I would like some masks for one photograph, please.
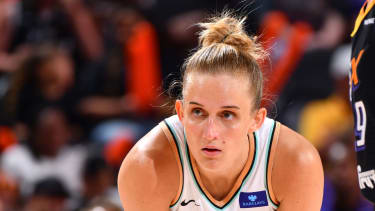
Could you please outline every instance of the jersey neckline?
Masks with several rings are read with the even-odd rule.
[[[253,170],[257,156],[257,138],[254,131],[253,135],[253,139],[249,137],[249,155],[244,167],[231,190],[229,192],[224,198],[223,200],[216,200],[208,191],[203,184],[198,171],[197,167],[196,162],[192,156],[187,143],[186,136],[184,137],[185,141],[186,149],[186,153],[188,157],[188,161],[191,172],[194,178],[195,183],[199,190],[211,204],[215,207],[219,209],[223,209],[229,205],[234,199],[238,194],[244,182],[251,174]]]

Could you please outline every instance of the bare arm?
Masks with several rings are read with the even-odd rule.
[[[280,203],[278,211],[300,210],[309,211],[319,211],[321,207],[323,192],[323,188],[324,178],[322,164],[318,153],[314,147],[303,137],[285,126],[281,126],[278,148],[276,150],[274,169],[272,173],[272,185],[277,199]]]
[[[0,52],[2,51],[6,51],[6,50],[8,47],[12,33],[12,26],[8,16],[6,15],[7,13],[6,8],[7,10],[7,3],[3,1],[4,2],[0,2],[0,34],[1,32],[2,36],[0,36]]]
[[[169,210],[169,205],[175,197],[177,193],[179,184],[178,169],[177,163],[175,161],[174,155],[166,137],[159,126],[157,126],[148,134],[137,143],[124,160],[119,172],[118,181],[118,188],[123,206],[126,211],[141,211],[145,210],[164,211]]]
[[[15,71],[25,58],[29,55],[30,51],[29,46],[25,45],[18,47],[15,52],[11,54],[7,52],[7,51],[12,40],[12,37],[14,32],[14,28],[13,24],[11,20],[14,15],[14,11],[17,3],[13,3],[9,1],[0,1],[0,71],[7,72],[11,72]]]
[[[83,52],[89,59],[94,60],[98,59],[101,55],[103,50],[103,45],[101,37],[97,28],[94,22],[94,19],[92,15],[89,10],[85,7],[84,3],[79,0],[60,0],[63,7],[70,18],[75,31],[78,38],[80,42]]]

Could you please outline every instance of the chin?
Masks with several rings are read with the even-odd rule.
[[[198,165],[202,168],[209,170],[216,170],[220,169],[221,165],[222,167],[223,162],[219,160],[222,160],[220,159],[211,159],[203,158],[198,161],[197,159],[197,161]]]

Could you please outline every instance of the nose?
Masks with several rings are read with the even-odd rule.
[[[218,129],[217,124],[213,118],[209,118],[206,125],[205,126],[203,134],[203,138],[207,139],[208,140],[214,140],[218,138]]]

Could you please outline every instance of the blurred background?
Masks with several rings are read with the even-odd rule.
[[[289,0],[131,0],[0,0],[0,211],[26,210],[30,211],[95,210],[122,211],[116,187],[116,176],[122,160],[137,140],[160,121],[173,113],[169,106],[172,101],[166,94],[169,84],[179,78],[181,64],[197,43],[197,28],[194,24],[224,8],[233,9],[239,14],[248,15],[247,32],[258,34],[264,46],[270,52],[270,61],[262,65],[267,80],[263,105],[268,108],[270,117],[274,118],[304,135],[320,152],[325,170],[325,189],[322,211],[360,211],[373,210],[372,205],[361,196],[358,186],[354,148],[353,121],[348,95],[348,77],[350,66],[350,34],[356,16],[364,0],[315,0],[311,1]]]

